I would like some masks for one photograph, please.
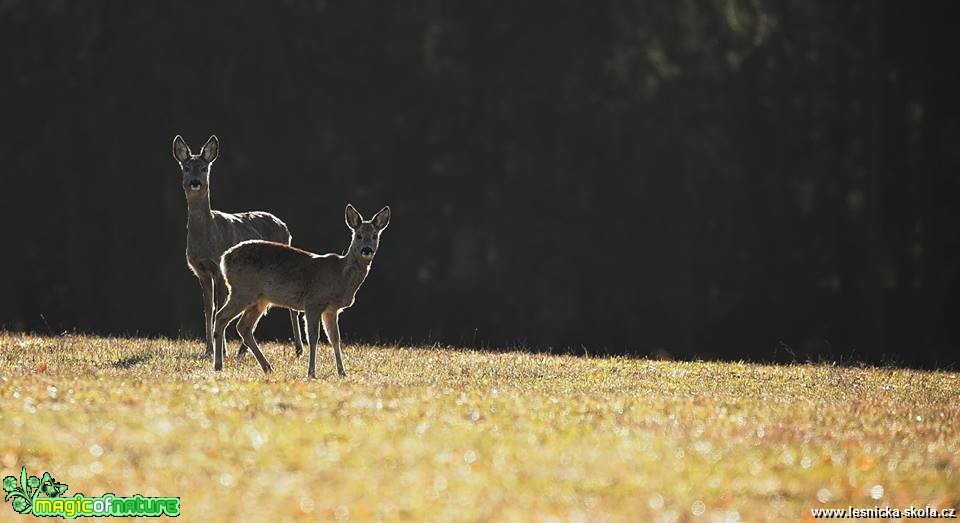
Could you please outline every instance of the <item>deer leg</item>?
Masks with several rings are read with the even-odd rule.
[[[241,341],[238,347],[237,354],[237,359],[242,359],[246,353],[248,349],[249,343],[248,345],[241,336]],[[241,316],[241,322],[245,316]],[[239,328],[239,321],[238,323],[238,330]],[[246,313],[243,314],[246,315]],[[239,329],[238,332],[239,335]]]
[[[289,311],[296,349],[295,353],[297,357],[301,356],[303,352],[303,347],[304,341],[302,333],[302,323],[299,312],[292,309]],[[292,246],[292,235],[290,235],[288,230],[286,230],[286,244]]]
[[[243,335],[244,330],[248,328],[247,324],[254,320],[259,321],[259,318],[255,318],[256,312],[256,306],[251,306],[244,310],[236,324],[236,330],[241,339],[241,343],[238,349],[236,356],[238,360],[242,360],[246,353],[249,345]]]
[[[202,356],[207,357],[212,356],[214,351],[213,336],[213,323],[215,310],[214,295],[214,286],[212,278],[206,274],[196,274],[200,283],[202,292],[204,319],[204,323],[206,338],[206,346]]]
[[[296,347],[296,356],[299,357],[303,351],[303,342],[301,332],[301,325],[298,312],[294,310],[289,310],[292,326],[294,339]]]
[[[308,378],[316,378],[316,352],[319,335],[322,309],[314,308],[307,308],[304,314],[306,322],[306,336],[309,348]]]
[[[269,373],[273,370],[258,345],[254,336],[254,332],[259,321],[266,309],[257,304],[246,309],[237,326],[238,332],[246,345],[250,348],[261,367],[264,373]]]
[[[229,295],[229,288],[222,274],[222,273],[217,272],[213,278],[214,284],[214,295],[215,311],[220,309],[226,301]],[[246,352],[247,347],[242,338],[237,353],[239,359]]]
[[[344,378],[345,372],[342,364],[341,351],[341,342],[338,322],[339,310],[332,308],[327,308],[322,314],[322,318],[323,326],[329,341],[333,348],[338,375]]]
[[[224,337],[224,331],[229,324],[246,309],[255,303],[256,299],[243,299],[237,296],[230,295],[223,307],[215,314],[213,340],[214,338],[214,369],[218,371],[222,369],[225,342]]]

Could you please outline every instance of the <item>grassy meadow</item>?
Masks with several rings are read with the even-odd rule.
[[[317,381],[306,380],[306,357],[294,358],[291,342],[262,344],[275,372],[265,377],[250,354],[238,363],[233,339],[224,372],[215,373],[198,340],[125,339],[78,336],[44,337],[0,332],[0,475],[18,475],[24,465],[32,475],[48,471],[75,493],[181,497],[182,518],[188,521],[284,520],[807,521],[813,507],[925,506],[960,507],[960,374],[884,368],[856,368],[803,364],[781,366],[740,363],[681,362],[476,351],[447,347],[345,346],[346,379],[336,378],[329,347],[320,350]],[[15,514],[6,502],[0,509],[0,520],[32,520]]]

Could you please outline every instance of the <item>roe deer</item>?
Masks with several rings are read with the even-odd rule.
[[[310,349],[307,377],[316,378],[316,350],[321,322],[334,352],[337,371],[340,376],[345,376],[341,355],[341,346],[338,319],[339,313],[353,304],[356,292],[366,278],[379,244],[380,235],[390,222],[390,207],[385,207],[367,222],[351,204],[345,208],[345,220],[352,233],[352,239],[345,255],[332,254],[318,255],[279,243],[263,241],[245,241],[224,252],[220,265],[229,289],[228,300],[217,313],[214,324],[214,370],[221,370],[224,350],[223,333],[230,322],[242,314],[237,329],[245,344],[249,346],[265,373],[272,370],[254,338],[254,332],[260,318],[271,305],[305,312],[307,341]]]
[[[289,244],[292,240],[288,227],[274,215],[264,212],[248,212],[232,214],[211,210],[209,186],[211,168],[219,153],[219,141],[213,134],[202,148],[200,154],[194,154],[181,136],[177,135],[173,141],[173,155],[181,167],[183,175],[182,186],[186,197],[188,210],[186,259],[189,267],[199,280],[202,288],[206,338],[205,357],[213,354],[213,321],[215,313],[225,301],[227,290],[220,267],[220,258],[225,250],[243,241],[254,239],[265,239]],[[298,357],[302,352],[302,341],[297,313],[292,311],[290,315]],[[242,342],[237,356],[244,354],[245,346]]]

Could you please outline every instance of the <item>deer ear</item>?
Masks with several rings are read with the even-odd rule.
[[[385,229],[389,225],[391,214],[390,206],[386,206],[378,212],[372,219],[372,222],[377,229],[381,231]]]
[[[181,136],[177,135],[173,141],[173,156],[178,162],[182,163],[189,159],[191,155],[191,152],[189,147]]]
[[[362,223],[363,219],[359,212],[350,204],[347,204],[345,211],[345,220],[348,227],[352,229],[356,229]]]
[[[219,141],[215,134],[210,136],[210,137],[201,150],[201,156],[206,162],[211,163],[217,159],[219,151]]]

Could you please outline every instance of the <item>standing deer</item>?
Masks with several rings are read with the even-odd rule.
[[[188,209],[186,259],[189,267],[199,280],[203,295],[203,309],[205,321],[206,345],[204,356],[213,354],[214,344],[212,336],[214,315],[226,299],[227,289],[220,267],[220,258],[227,249],[245,240],[262,239],[289,244],[292,240],[288,227],[274,215],[264,212],[248,212],[232,214],[211,210],[209,186],[211,166],[218,156],[219,142],[216,136],[212,135],[202,148],[200,154],[194,154],[181,136],[177,135],[173,141],[173,155],[181,167],[183,175],[182,182]],[[291,311],[290,315],[296,346],[296,355],[302,354],[303,347],[297,312]],[[238,357],[243,355],[247,345],[241,343]]]
[[[305,313],[307,342],[310,348],[308,377],[316,378],[316,350],[321,322],[333,350],[338,374],[345,377],[341,354],[341,345],[338,318],[340,312],[354,303],[356,293],[366,277],[378,248],[380,235],[390,222],[390,207],[385,207],[367,222],[351,204],[345,208],[345,221],[352,233],[352,239],[345,255],[332,254],[318,255],[283,244],[266,241],[247,241],[230,248],[224,254],[220,265],[230,291],[227,301],[217,313],[214,324],[214,370],[222,370],[224,346],[223,334],[226,328],[237,316],[242,316],[236,327],[244,342],[251,350],[266,374],[273,370],[253,337],[258,321],[268,308],[274,305]]]

